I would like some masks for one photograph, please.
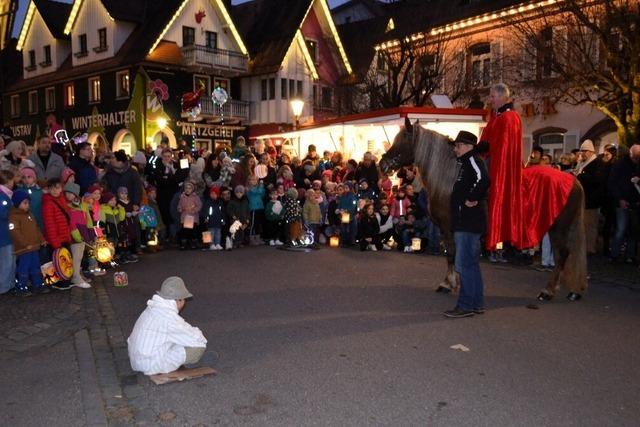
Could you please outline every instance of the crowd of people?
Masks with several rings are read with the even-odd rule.
[[[393,178],[382,173],[373,154],[368,152],[360,159],[345,159],[340,152],[317,152],[312,144],[304,156],[293,157],[267,140],[248,144],[239,136],[233,149],[220,148],[213,152],[195,152],[183,141],[172,150],[164,139],[157,148],[138,151],[130,157],[123,151],[97,153],[89,142],[80,140],[61,145],[45,135],[30,145],[20,140],[0,139],[0,295],[9,292],[22,296],[50,291],[44,286],[40,266],[51,260],[52,252],[61,247],[68,248],[73,258],[74,272],[70,280],[60,280],[53,288],[90,287],[91,277],[104,274],[109,265],[99,263],[92,249],[97,238],[107,238],[115,248],[115,263],[136,263],[144,252],[174,245],[181,250],[233,250],[252,245],[295,246],[310,239],[321,246],[338,240],[341,247],[355,247],[363,251],[398,250],[409,253],[417,250],[435,255],[442,253],[440,230],[429,218],[428,196],[416,168],[405,166]],[[541,149],[534,149],[528,165],[547,165],[575,174],[585,189],[589,254],[601,251],[613,259],[634,263],[640,208],[639,166],[640,144],[628,150],[608,144],[598,156],[591,141],[585,141],[577,152],[561,156],[557,163]],[[500,262],[502,256],[499,252],[492,260]]]

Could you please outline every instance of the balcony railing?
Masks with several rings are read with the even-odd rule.
[[[229,100],[221,107],[215,105],[211,97],[201,97],[201,114],[210,116],[248,120],[249,118],[249,112],[250,102],[235,100]]]
[[[238,52],[206,47],[201,45],[191,45],[182,47],[182,53],[185,65],[190,66],[208,67],[216,69],[242,73],[248,71],[248,56]]]

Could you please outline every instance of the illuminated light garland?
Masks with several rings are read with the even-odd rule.
[[[71,32],[77,16],[81,7],[83,0],[75,0],[72,7],[70,14],[64,29],[64,34],[68,36]]]
[[[302,51],[304,57],[310,70],[313,79],[318,80],[319,76],[316,68],[305,41],[301,31],[298,29],[296,33],[296,39],[298,42]]]
[[[25,19],[21,30],[16,48],[18,50],[22,50],[27,37],[28,31],[32,22],[33,17],[35,13],[35,5],[33,1],[30,1]]]

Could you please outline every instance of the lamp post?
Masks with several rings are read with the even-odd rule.
[[[301,99],[297,98],[290,100],[291,107],[294,117],[294,130],[296,130],[299,126],[299,119],[302,113],[304,106],[304,101]]]

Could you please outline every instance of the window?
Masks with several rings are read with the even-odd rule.
[[[182,45],[185,46],[190,46],[194,45],[195,41],[195,28],[186,26],[182,26]]]
[[[29,114],[34,115],[38,113],[38,92],[36,91],[30,91],[28,94],[28,110]]]
[[[35,70],[36,66],[36,55],[35,50],[31,50],[28,52],[29,58],[28,66],[24,68],[29,71],[34,70]]]
[[[74,83],[68,83],[64,85],[64,101],[65,107],[73,107],[75,104],[75,96]]]
[[[318,48],[318,44],[316,41],[307,39],[305,42],[310,55],[313,62],[317,64],[318,62],[318,51],[317,53]]]
[[[106,51],[108,47],[107,46],[107,32],[106,28],[101,28],[99,29],[98,30],[98,47],[95,47],[94,50],[97,53]]]
[[[55,102],[55,88],[53,87],[47,87],[45,90],[45,107],[46,111],[51,111],[55,110],[56,105]]]
[[[322,87],[321,92],[321,104],[322,108],[326,109],[330,109],[333,108],[333,89],[330,87]]]
[[[20,116],[20,96],[18,95],[12,95],[10,99],[10,108],[11,118],[15,118]]]
[[[206,47],[212,49],[217,49],[217,32],[207,31],[205,33],[205,39]]]
[[[125,98],[129,97],[130,93],[129,72],[127,71],[123,71],[116,73],[116,98]]]
[[[269,99],[271,100],[275,99],[275,78],[270,78],[269,81]]]
[[[78,36],[79,51],[75,53],[76,58],[77,57],[82,57],[88,55],[87,38],[86,34],[82,34]]]
[[[266,101],[268,99],[267,94],[267,79],[262,79],[261,82],[261,99],[262,101]]]
[[[89,103],[99,103],[101,99],[101,91],[100,89],[101,85],[100,81],[100,77],[93,77],[88,79],[89,89]]]
[[[471,47],[470,51],[471,61],[471,85],[474,87],[488,87],[491,83],[491,49],[489,43],[482,43]]]
[[[288,80],[285,78],[281,78],[281,99],[288,99],[288,91],[287,93],[288,85]]]
[[[46,45],[43,49],[44,59],[43,63],[40,65],[44,67],[51,65],[52,61],[51,60],[51,47],[50,45]]]

